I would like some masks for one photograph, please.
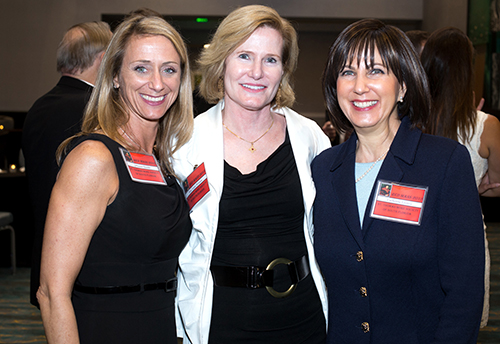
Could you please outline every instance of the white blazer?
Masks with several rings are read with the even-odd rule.
[[[210,268],[219,215],[219,204],[223,190],[224,172],[224,157],[222,113],[224,102],[222,101],[195,119],[193,138],[174,155],[173,166],[178,177],[183,181],[196,167],[204,162],[210,191],[191,211],[193,230],[188,243],[179,258],[179,265],[177,299],[177,321],[178,335],[184,338],[184,344],[208,344],[211,316],[213,292],[213,283]],[[326,288],[313,252],[313,236],[312,207],[315,197],[315,188],[311,176],[310,165],[315,156],[330,146],[330,141],[316,123],[287,108],[274,111],[285,116],[289,135],[299,174],[304,200],[304,232],[312,276],[317,287],[326,319],[328,314]]]

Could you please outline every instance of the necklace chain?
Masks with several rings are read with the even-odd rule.
[[[127,133],[123,128],[120,128],[127,138],[131,141],[143,151],[144,153],[149,154],[145,149],[130,136]]]
[[[373,168],[376,164],[378,162],[383,159],[386,155],[388,153],[389,149],[386,150],[388,151],[386,151],[374,162],[373,163],[362,175],[355,180],[355,183],[357,183],[365,177]]]
[[[272,120],[271,124],[267,130],[259,137],[255,140],[253,141],[249,141],[241,137],[232,131],[222,122],[223,126],[232,134],[241,140],[251,144],[251,146],[249,149],[250,152],[254,153],[256,150],[255,146],[254,148],[254,143],[255,143],[261,139],[261,138],[267,134],[272,127],[274,123],[274,118],[271,113],[271,120]]]

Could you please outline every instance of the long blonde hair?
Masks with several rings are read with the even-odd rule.
[[[269,27],[278,31],[283,39],[283,49],[282,53],[283,71],[281,82],[281,92],[280,105],[291,107],[296,99],[293,89],[292,75],[297,66],[299,52],[296,31],[288,21],[284,19],[272,8],[260,5],[251,5],[238,8],[232,12],[222,21],[212,39],[208,48],[203,50],[198,61],[198,68],[202,75],[200,86],[200,94],[210,103],[215,103],[223,97],[218,86],[219,81],[224,75],[225,60],[235,49],[246,41],[257,28],[264,27]],[[272,108],[276,103],[276,96],[271,103]]]
[[[113,79],[119,75],[127,47],[133,36],[162,35],[171,41],[180,57],[181,63],[181,83],[178,97],[160,120],[155,142],[155,150],[164,173],[174,174],[171,164],[171,158],[174,152],[187,142],[191,138],[193,127],[193,111],[191,77],[187,50],[181,36],[173,27],[160,17],[136,15],[127,19],[118,26],[103,58],[99,71],[96,84],[86,108],[82,125],[82,132],[76,136],[92,133],[100,130],[107,136],[125,146],[129,148],[129,143],[118,133],[118,128],[128,122],[129,116],[118,89],[113,89]],[[61,158],[63,152],[73,137],[65,141],[58,149],[58,157]]]

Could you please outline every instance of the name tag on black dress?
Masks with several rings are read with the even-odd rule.
[[[156,184],[163,185],[167,185],[164,178],[157,160],[154,155],[131,152],[124,149],[120,147],[120,151],[130,175],[132,180],[142,183]]]

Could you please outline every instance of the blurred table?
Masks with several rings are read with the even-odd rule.
[[[13,213],[14,218],[13,225],[16,235],[17,266],[21,267],[30,267],[34,234],[34,222],[31,205],[29,199],[27,180],[26,176],[24,172],[2,172],[0,175],[0,210]],[[10,266],[10,248],[9,233],[3,230],[0,234],[0,267],[6,267]]]

